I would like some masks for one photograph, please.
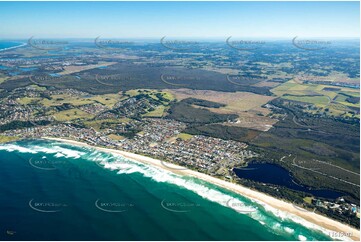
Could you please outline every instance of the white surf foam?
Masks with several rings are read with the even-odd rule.
[[[244,205],[241,209],[248,210],[248,211],[255,210],[261,205],[268,214],[272,213],[275,218],[271,218],[271,217],[258,209],[258,211],[246,214],[248,216],[258,221],[262,224],[281,234],[285,233],[289,233],[292,229],[282,226],[282,221],[288,220],[308,228],[308,229],[321,231],[328,236],[330,236],[330,231],[309,222],[299,217],[276,209],[262,202],[251,199],[251,201],[259,205],[247,205],[242,201],[224,193],[197,182],[191,178],[187,178],[159,168],[144,164],[140,162],[132,160],[129,160],[119,155],[105,153],[93,150],[89,150],[90,154],[88,153],[66,148],[56,145],[50,147],[39,146],[25,147],[13,144],[0,145],[0,150],[12,151],[16,151],[24,153],[30,153],[34,154],[40,152],[51,154],[55,154],[56,157],[78,158],[83,157],[89,160],[94,161],[101,165],[106,169],[117,171],[118,174],[124,174],[141,173],[143,176],[148,177],[158,182],[170,183],[194,192],[203,198],[230,208],[238,212],[239,206],[236,210],[227,204],[231,200]]]
[[[164,170],[135,161],[131,160],[131,163],[125,165],[124,162],[104,163],[104,168],[116,170],[118,174],[129,174],[137,172],[158,182],[164,182],[177,185],[178,186],[194,192],[206,199],[230,208],[236,211],[240,208],[235,209],[227,205],[227,202],[231,199],[240,203],[245,203],[238,199],[234,200],[235,198],[219,191],[200,184],[184,177],[180,176],[168,171]],[[260,211],[245,214],[260,222],[260,223],[269,227],[278,234],[293,234],[294,230],[288,227],[282,226],[282,221],[289,221],[300,225],[314,231],[319,231],[328,236],[332,235],[331,231],[323,228],[295,215],[276,209],[262,202],[255,200],[249,199],[264,208],[265,211],[269,214],[273,214],[274,218],[264,214]],[[253,210],[257,209],[257,206],[244,205],[244,210]],[[127,160],[123,156],[122,159]]]
[[[55,157],[75,158],[79,158],[87,153],[84,152],[78,151],[77,150],[69,149],[59,146],[53,146],[49,147],[34,145],[30,145],[26,147],[15,144],[2,144],[4,145],[0,145],[0,150],[4,150],[10,152],[16,151],[22,153],[28,153],[35,154],[39,153],[54,154]]]
[[[37,152],[29,148],[28,148],[14,144],[2,144],[4,145],[0,145],[0,150],[4,150],[10,152],[17,151],[21,153],[29,153],[36,154]]]
[[[300,241],[307,241],[307,237],[303,236],[304,235],[299,235],[298,238]]]
[[[74,158],[75,159],[79,158],[87,153],[71,149],[64,148],[60,146],[55,145],[50,147],[36,146],[32,146],[32,150],[36,151],[37,152],[41,152],[49,154],[55,154],[56,158],[57,157]]]

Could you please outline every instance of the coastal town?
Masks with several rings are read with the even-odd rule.
[[[234,175],[233,168],[244,166],[247,161],[259,155],[248,149],[247,143],[230,140],[227,140],[199,135],[190,135],[181,132],[187,127],[185,123],[166,118],[144,118],[128,119],[132,117],[137,117],[147,108],[157,108],[153,99],[139,98],[121,99],[113,105],[112,109],[97,102],[92,103],[84,102],[79,104],[76,108],[86,113],[83,119],[72,120],[72,114],[67,114],[69,121],[57,122],[57,113],[66,111],[70,109],[74,109],[74,105],[67,103],[61,98],[51,99],[54,103],[50,106],[42,105],[36,101],[43,97],[55,97],[64,96],[74,99],[91,96],[87,93],[71,89],[49,91],[45,92],[31,86],[15,91],[0,103],[0,108],[3,114],[0,118],[0,124],[4,127],[1,136],[13,137],[16,139],[50,137],[67,138],[88,143],[92,145],[123,150],[158,158],[176,164],[182,165],[224,179],[231,179]],[[100,126],[96,131],[95,127],[83,125],[88,117],[94,117],[92,123],[101,122]],[[6,130],[6,125],[14,122],[26,122],[21,128],[12,127]],[[27,106],[20,103],[22,101],[31,99]],[[115,124],[114,120],[121,120]]]
[[[98,132],[92,128],[81,128],[71,124],[63,124],[44,126],[38,126],[2,132],[0,135],[4,136],[20,138],[35,138],[48,137],[67,138],[72,140],[81,141],[94,146],[118,149],[161,159],[176,164],[185,166],[202,172],[211,175],[229,179],[234,175],[232,171],[234,167],[244,166],[246,160],[257,156],[257,154],[247,149],[247,144],[234,141],[228,141],[220,139],[198,135],[182,138],[179,127],[183,127],[181,123],[164,119],[147,119],[142,131],[133,138],[127,138],[123,140],[114,140],[110,138],[104,133]]]
[[[37,103],[30,105],[23,105],[19,102],[25,97],[36,99],[42,96],[49,96],[67,95],[73,98],[88,96],[90,94],[71,89],[50,91],[45,93],[31,86],[16,91],[0,102],[0,108],[3,114],[0,118],[0,125],[6,128],[6,124],[24,122],[20,128],[11,127],[7,130],[1,130],[0,136],[14,138],[12,140],[51,137],[68,139],[83,142],[93,146],[121,150],[143,155],[165,161],[191,169],[226,180],[239,180],[232,169],[245,166],[248,161],[258,157],[257,153],[249,149],[246,143],[231,140],[227,140],[199,135],[190,135],[182,132],[186,127],[185,123],[165,118],[157,118],[125,119],[121,117],[131,117],[143,112],[144,106],[151,105],[151,109],[157,107],[146,99],[136,99],[132,98],[120,100],[112,106],[118,110],[117,115],[104,105],[97,103],[84,103],[77,108],[96,118],[94,122],[102,122],[117,119],[125,121],[117,123],[107,122],[103,123],[97,128],[85,126],[83,122],[75,121],[58,122],[55,117],[47,112],[48,108]],[[340,198],[333,202],[320,198],[316,199],[312,198],[307,207],[311,209],[323,210],[347,216],[360,216],[359,207]],[[64,104],[60,98],[56,102],[55,108],[60,112],[64,108],[69,108],[70,104]],[[173,168],[168,166],[166,168]]]

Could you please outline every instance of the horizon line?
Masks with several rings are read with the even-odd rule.
[[[297,36],[278,37],[256,36],[234,36],[232,35],[220,37],[220,36],[195,37],[187,36],[167,36],[149,37],[143,36],[145,37],[114,37],[116,36],[110,37],[105,36],[85,37],[47,37],[49,36],[43,37],[39,37],[35,36],[23,37],[0,37],[0,41],[5,40],[28,40],[32,38],[37,39],[62,39],[85,40],[93,40],[97,38],[106,39],[137,39],[141,40],[144,39],[155,40],[159,40],[163,38],[176,39],[187,39],[210,40],[220,40],[230,38],[238,39],[242,38],[250,40],[254,39],[256,40],[263,39],[284,40],[296,38],[296,37],[302,39],[308,38],[315,39],[358,39],[359,41],[360,37],[358,36],[322,36],[324,37],[318,36]]]

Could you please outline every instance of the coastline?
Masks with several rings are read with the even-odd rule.
[[[275,209],[294,215],[322,228],[330,232],[329,236],[335,239],[342,239],[340,240],[351,239],[356,241],[360,241],[360,231],[352,227],[327,217],[309,211],[297,209],[293,204],[273,197],[269,195],[256,191],[238,184],[233,183],[210,176],[199,172],[184,168],[178,165],[173,164],[141,155],[130,153],[130,152],[94,146],[81,142],[63,138],[41,137],[44,139],[58,141],[84,147],[88,147],[109,153],[117,154],[129,159],[143,163],[184,176],[191,176],[196,178],[226,189],[256,201],[256,202],[267,205]],[[350,236],[340,236],[345,234]],[[173,166],[175,169],[168,168]],[[167,164],[165,166],[161,163]]]
[[[0,52],[9,50],[19,48],[27,45],[27,43],[22,43],[22,44],[15,46],[2,49],[0,49]]]

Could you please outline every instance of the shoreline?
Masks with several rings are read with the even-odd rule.
[[[22,43],[22,44],[15,46],[10,47],[2,49],[0,49],[0,52],[9,50],[19,48],[27,45],[27,43]]]
[[[343,240],[350,239],[357,241],[360,241],[360,231],[354,228],[333,219],[306,210],[304,211],[297,209],[294,205],[290,203],[240,185],[216,178],[203,173],[188,169],[178,165],[152,158],[124,151],[113,149],[94,146],[78,141],[62,138],[42,137],[43,139],[63,142],[78,146],[93,148],[104,152],[116,154],[132,160],[150,165],[177,174],[187,176],[191,176],[234,192],[240,195],[256,201],[258,203],[267,205],[273,208],[296,216],[305,220],[310,223],[318,226],[330,232],[329,236],[335,239]],[[343,235],[352,235],[350,236],[341,236]],[[173,167],[177,169],[168,168],[170,167]],[[161,163],[167,164],[165,166]]]

